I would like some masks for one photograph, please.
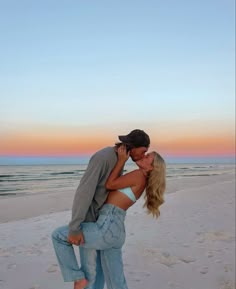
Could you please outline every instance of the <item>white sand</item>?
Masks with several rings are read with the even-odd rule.
[[[168,194],[166,194],[166,203],[162,206],[161,217],[157,221],[144,213],[141,200],[128,211],[126,222],[127,239],[123,251],[126,277],[130,289],[235,289],[235,176],[228,174],[219,176],[186,178],[168,181]],[[65,224],[70,220],[70,210],[48,214],[52,212],[69,209],[73,200],[73,195],[59,193],[57,195],[32,196],[0,200],[0,219],[6,223],[0,223],[0,289],[36,289],[73,288],[71,283],[63,283],[51,243],[50,236],[52,230],[58,226]],[[12,220],[20,218],[28,218],[16,221]]]

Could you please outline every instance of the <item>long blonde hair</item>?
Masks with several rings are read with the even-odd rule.
[[[153,169],[149,174],[147,178],[146,192],[144,197],[145,201],[144,205],[147,209],[149,214],[151,214],[155,217],[157,218],[160,216],[160,212],[159,208],[164,202],[164,192],[166,188],[166,167],[164,159],[163,159],[158,153],[154,152]]]

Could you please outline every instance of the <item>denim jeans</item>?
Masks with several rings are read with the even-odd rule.
[[[53,244],[63,277],[65,282],[69,281],[73,281],[85,278],[90,282],[86,288],[87,289],[104,289],[104,276],[108,289],[128,289],[123,270],[122,252],[121,248],[125,240],[125,230],[124,223],[126,212],[119,208],[110,204],[105,204],[99,212],[99,217],[96,223],[82,223],[81,227],[84,235],[85,243],[79,247],[80,249],[81,269],[78,265],[73,247],[67,240],[68,234],[68,226],[61,227],[55,230],[52,235]]]
[[[74,248],[67,240],[69,232],[69,226],[63,226],[56,229],[52,234],[52,239],[55,251],[61,271],[63,278],[65,282],[72,282],[81,279],[85,278],[90,281],[86,289],[104,289],[104,282],[103,269],[102,271],[100,252],[94,249],[91,249],[79,247],[81,268],[80,270],[75,253]]]

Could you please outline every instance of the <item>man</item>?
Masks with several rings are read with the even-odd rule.
[[[76,280],[86,278],[89,282],[85,289],[104,289],[104,274],[108,289],[116,289],[123,288],[121,279],[118,272],[115,271],[115,264],[122,261],[121,254],[121,250],[104,250],[103,252],[93,249],[87,249],[80,246],[79,248],[80,252],[81,270],[79,269],[74,251],[72,245],[81,245],[84,241],[80,226],[81,222],[96,222],[100,210],[105,201],[108,193],[105,187],[105,183],[117,160],[117,155],[116,151],[118,144],[114,147],[107,147],[95,153],[92,157],[76,191],[72,209],[72,218],[68,226],[64,226],[57,229],[53,232],[52,237],[53,243],[63,277],[65,282],[74,282],[74,289],[78,289]],[[127,135],[119,136],[119,140],[126,145],[130,152],[130,157],[134,162],[143,158],[148,149],[150,142],[149,136],[143,130],[135,129]]]

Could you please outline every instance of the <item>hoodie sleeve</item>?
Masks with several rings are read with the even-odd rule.
[[[91,204],[98,184],[100,180],[103,176],[105,172],[106,168],[106,160],[99,155],[94,154],[90,160],[87,168],[84,174],[76,191],[73,203],[72,210],[72,218],[69,224],[69,233],[73,235],[79,234],[81,231],[80,225],[84,220]]]

